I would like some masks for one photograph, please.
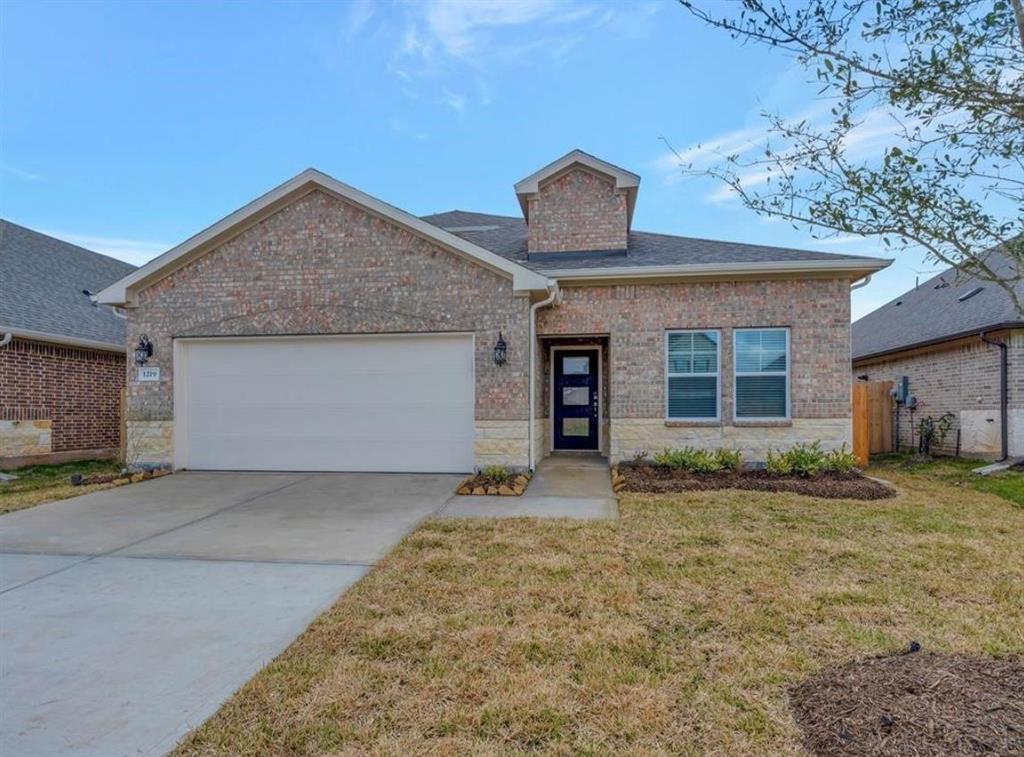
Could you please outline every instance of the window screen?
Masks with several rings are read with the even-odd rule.
[[[735,331],[735,417],[739,419],[786,419],[789,415],[789,333],[787,329],[747,329]]]
[[[667,333],[666,346],[666,372],[667,378],[666,395],[667,403],[666,414],[668,419],[717,419],[719,415],[719,335],[717,331],[675,331]]]

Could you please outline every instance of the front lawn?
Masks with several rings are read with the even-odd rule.
[[[871,473],[891,479],[903,492],[894,499],[866,502],[812,499],[792,494],[726,491],[626,496],[618,523],[549,521],[428,521],[178,747],[177,755],[502,753],[543,752],[598,754],[797,754],[801,738],[789,707],[789,688],[830,665],[895,652],[918,640],[924,650],[1005,658],[1024,653],[1024,510],[990,494],[893,467]]]
[[[74,473],[89,474],[118,472],[121,468],[119,462],[108,460],[93,460],[55,465],[41,465],[22,468],[10,472],[19,477],[14,480],[0,483],[0,514],[16,511],[47,502],[63,499],[111,487],[113,484],[101,484],[75,487],[70,484],[70,476]]]
[[[915,456],[891,454],[872,459],[879,475],[884,476],[894,469],[929,477],[954,486],[965,486],[979,491],[993,493],[1024,509],[1024,473],[1012,469],[984,476],[973,473],[974,469],[989,464],[985,461],[951,457],[941,457],[930,460],[922,460]]]

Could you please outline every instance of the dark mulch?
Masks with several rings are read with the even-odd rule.
[[[920,652],[856,661],[822,672],[790,690],[790,703],[807,749],[814,755],[1024,755],[1024,666],[1019,659],[1002,661],[975,657]]]
[[[823,473],[811,478],[795,476],[773,476],[762,470],[745,470],[737,472],[722,472],[707,474],[696,474],[679,469],[642,463],[622,463],[618,469],[625,480],[624,490],[632,492],[649,493],[667,493],[697,490],[737,489],[776,492],[789,492],[817,497],[843,499],[875,500],[895,496],[895,489],[857,473]]]

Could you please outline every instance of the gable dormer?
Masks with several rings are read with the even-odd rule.
[[[639,176],[578,150],[574,150],[517,183],[515,189],[528,226],[528,253],[604,250],[625,250],[640,180]]]

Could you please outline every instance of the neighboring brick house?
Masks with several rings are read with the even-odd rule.
[[[136,269],[130,265],[0,219],[0,431],[0,469],[23,465],[115,456],[120,446],[120,400],[125,381],[125,319],[108,306],[98,304],[89,296]]]
[[[853,380],[898,381],[905,375],[909,381],[909,394],[917,401],[913,411],[906,404],[898,407],[900,449],[918,448],[920,420],[929,416],[936,419],[947,413],[953,416],[947,437],[933,451],[989,456],[1024,456],[1024,321],[1008,292],[997,284],[949,269],[903,294],[852,324]],[[1018,297],[1024,302],[1024,287],[1015,263],[995,249],[985,258],[988,266],[1014,284]],[[1002,363],[1005,351],[1005,376]]]
[[[103,291],[99,300],[128,309],[128,348],[145,334],[155,347],[143,381],[136,369],[129,370],[128,435],[141,463],[200,469],[462,471],[490,464],[528,467],[553,450],[600,450],[613,461],[672,445],[731,446],[758,460],[770,449],[812,439],[834,448],[850,441],[849,308],[851,284],[888,265],[886,260],[670,236],[631,230],[639,176],[575,150],[515,185],[523,218],[456,211],[417,218],[310,168]]]

